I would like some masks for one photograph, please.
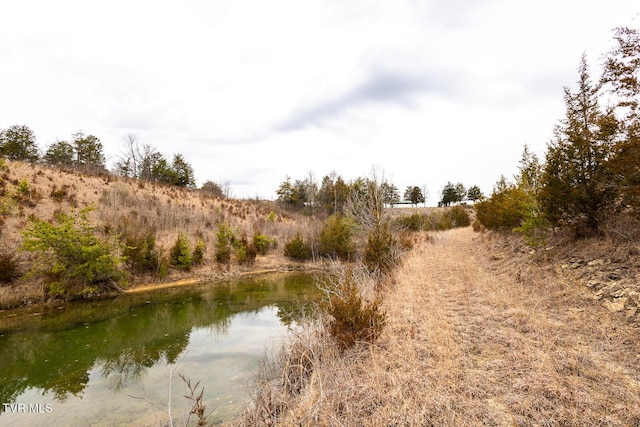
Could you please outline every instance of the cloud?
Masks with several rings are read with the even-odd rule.
[[[377,70],[369,74],[367,79],[346,92],[311,105],[305,106],[295,112],[275,127],[276,131],[285,132],[293,131],[312,126],[320,126],[329,120],[339,117],[351,108],[373,104],[386,104],[397,105],[407,108],[411,108],[417,96],[427,91],[437,91],[436,85],[426,76],[407,72],[398,72],[383,70]]]

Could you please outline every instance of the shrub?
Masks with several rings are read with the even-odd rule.
[[[549,223],[539,214],[537,215],[530,215],[523,221],[520,227],[513,229],[517,232],[522,233],[526,245],[533,248],[537,251],[546,247],[548,240],[547,232],[549,228]]]
[[[249,259],[249,255],[248,255],[245,247],[244,246],[240,246],[240,247],[235,248],[234,255],[235,253],[235,258],[238,264],[247,264],[251,262]]]
[[[446,213],[451,219],[454,228],[457,227],[466,227],[471,224],[469,215],[464,207],[460,206],[454,206]]]
[[[272,246],[274,244],[274,240],[265,235],[255,232],[253,239],[253,244],[258,254],[265,255]]]
[[[526,218],[530,216],[532,206],[531,197],[523,190],[513,186],[494,192],[490,198],[475,205],[478,221],[488,229],[513,229],[522,225]]]
[[[229,263],[229,262],[231,258],[231,248],[227,246],[225,247],[218,247],[216,251],[215,258],[218,263],[224,264]]]
[[[223,223],[218,226],[218,231],[216,234],[216,241],[215,246],[216,252],[215,257],[217,262],[220,263],[225,264],[229,262],[231,258],[231,243],[233,239],[233,233],[230,227],[227,223]]]
[[[382,311],[380,307],[382,301],[380,297],[369,303],[365,303],[362,299],[353,278],[349,274],[337,286],[330,295],[326,311],[330,318],[328,325],[329,332],[341,350],[346,350],[361,342],[374,343],[379,336],[387,322],[386,312]]]
[[[50,197],[57,203],[62,203],[67,196],[68,194],[67,190],[67,186],[64,186],[60,189],[59,190],[55,184],[50,193]]]
[[[135,236],[127,236],[124,240],[123,254],[126,259],[126,264],[132,273],[155,273],[159,272],[160,264],[159,253],[155,246],[155,236],[153,232],[149,232],[145,235]]]
[[[164,278],[168,276],[169,266],[169,259],[165,251],[161,251],[164,253],[159,253],[159,258],[158,277],[160,278]]]
[[[234,247],[235,251],[235,255],[236,259],[239,264],[250,264],[254,262],[257,255],[256,249],[254,245],[249,243],[245,235],[240,239],[235,241]]]
[[[433,230],[439,231],[443,231],[447,230],[452,229],[454,225],[451,217],[445,213],[437,213],[430,216],[430,223]]]
[[[304,242],[299,232],[298,232],[293,239],[286,244],[284,250],[284,255],[297,261],[306,261],[312,258],[312,254],[310,245]]]
[[[399,226],[409,231],[419,231],[425,228],[425,217],[417,213],[413,213],[412,215],[400,217],[396,220]]]
[[[170,250],[169,257],[169,261],[170,265],[178,269],[186,271],[190,271],[193,263],[193,259],[191,254],[191,250],[189,241],[185,235],[180,234],[177,238],[174,244]]]
[[[347,261],[350,260],[355,252],[355,248],[352,239],[354,228],[354,224],[349,218],[335,215],[332,215],[327,219],[319,236],[319,254]]]
[[[198,266],[202,265],[204,261],[204,256],[206,251],[206,247],[205,243],[202,239],[198,239],[196,243],[196,246],[193,251],[192,258],[193,265]]]
[[[86,208],[72,215],[58,212],[55,217],[55,224],[32,217],[22,234],[23,238],[21,249],[38,254],[39,259],[36,265],[47,278],[46,289],[50,295],[71,297],[88,295],[97,292],[120,289],[119,285],[124,283],[124,274],[118,269],[122,258],[115,255],[117,245],[109,241],[103,241],[94,235],[94,229],[86,215],[93,208]],[[34,269],[34,273],[40,272]]]
[[[7,196],[1,197],[0,198],[0,215],[10,215],[14,210],[16,206],[16,204],[13,198],[8,195]]]
[[[18,263],[16,257],[13,253],[2,251],[4,252],[0,252],[0,283],[6,284],[10,284],[15,279],[19,276],[19,272]]]
[[[390,230],[387,223],[384,223],[376,227],[369,233],[366,247],[364,253],[364,262],[368,270],[373,273],[378,272],[384,274],[390,273],[398,263],[397,242]]]
[[[398,225],[408,231],[442,231],[451,229],[457,227],[465,227],[470,225],[470,218],[466,210],[461,206],[455,206],[443,212],[434,212],[428,215],[415,213],[409,216],[405,216],[401,217],[396,220]]]
[[[16,190],[13,196],[14,200],[18,203],[25,206],[32,207],[36,206],[37,201],[42,197],[36,189],[32,189],[27,180],[24,178],[19,181],[17,185]]]

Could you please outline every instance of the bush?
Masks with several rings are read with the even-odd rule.
[[[158,273],[160,265],[159,254],[155,246],[155,236],[153,232],[149,232],[145,235],[134,235],[125,237],[124,241],[123,254],[126,260],[125,262],[131,272],[138,274],[141,273]]]
[[[351,259],[355,252],[355,248],[352,239],[354,224],[350,218],[333,215],[327,219],[319,236],[319,251],[320,255],[336,258],[347,261]]]
[[[55,184],[50,193],[50,196],[54,202],[58,203],[62,203],[64,200],[68,195],[67,186],[64,186],[60,189],[59,190]]]
[[[230,227],[227,223],[223,223],[218,226],[218,231],[216,234],[216,242],[215,247],[216,251],[215,258],[218,263],[225,264],[229,262],[231,258],[231,243],[234,238],[233,233]]]
[[[548,235],[549,223],[539,214],[537,215],[531,215],[523,221],[520,227],[513,229],[517,232],[522,233],[526,245],[533,248],[537,251],[546,247],[548,242]]]
[[[521,226],[524,221],[530,216],[532,207],[531,197],[523,190],[516,187],[508,187],[494,193],[490,198],[475,205],[478,221],[488,229],[513,229]]]
[[[443,231],[448,230],[454,228],[454,224],[451,216],[450,216],[443,212],[444,213],[434,213],[433,215],[429,216],[428,223],[430,227],[430,230],[439,231]]]
[[[255,232],[253,239],[253,244],[258,254],[265,255],[272,246],[274,244],[274,240],[265,235]]]
[[[470,225],[470,218],[466,210],[461,206],[455,206],[443,212],[434,212],[428,215],[415,213],[409,216],[400,217],[396,221],[399,226],[409,231],[442,231],[451,229],[457,227],[465,227]]]
[[[457,227],[466,227],[471,224],[469,215],[464,207],[460,206],[454,206],[448,211],[446,215],[450,217],[454,228]]]
[[[10,284],[15,279],[19,276],[19,272],[18,263],[16,258],[14,254],[9,252],[0,252],[0,283],[5,284]]]
[[[397,242],[390,230],[388,224],[385,223],[376,227],[369,233],[366,247],[364,253],[364,262],[368,270],[373,273],[378,272],[384,274],[390,273],[394,269],[398,262],[397,246]]]
[[[293,239],[286,244],[284,250],[284,255],[297,261],[306,261],[311,259],[312,255],[311,249],[310,245],[304,242],[299,232],[298,232]]]
[[[417,213],[413,213],[412,215],[408,216],[404,216],[400,217],[396,220],[399,226],[409,231],[422,231],[425,227],[425,219],[424,215],[421,215]]]
[[[29,184],[27,180],[24,178],[19,181],[17,185],[16,190],[13,196],[14,200],[19,204],[29,207],[35,207],[39,199],[41,199],[41,196],[37,190],[32,188]]]
[[[240,264],[250,264],[254,262],[257,255],[257,251],[254,245],[249,243],[245,235],[239,240],[236,239],[234,245],[236,261]]]
[[[35,266],[41,266],[41,271],[34,270],[34,273],[43,272],[47,280],[46,288],[49,294],[56,296],[76,297],[111,290],[120,290],[119,285],[124,283],[124,274],[119,269],[119,264],[123,259],[113,254],[117,251],[117,245],[108,241],[103,241],[94,235],[94,228],[90,223],[86,215],[92,208],[86,208],[73,215],[57,212],[54,224],[30,216],[28,225],[22,233],[23,239],[21,249],[38,254],[39,259]]]
[[[193,259],[191,254],[191,250],[189,241],[185,235],[180,234],[176,240],[173,246],[170,250],[169,257],[169,261],[170,265],[178,269],[186,271],[190,271],[193,264]]]
[[[349,275],[339,283],[330,296],[326,311],[330,318],[328,325],[329,332],[334,338],[339,348],[345,350],[361,342],[374,343],[381,333],[387,321],[386,312],[382,311],[380,307],[382,301],[379,297],[369,303],[365,303],[362,299],[353,278]]]
[[[204,261],[204,256],[206,251],[206,247],[205,243],[202,239],[198,239],[196,243],[196,246],[193,251],[192,257],[192,261],[193,265],[198,266],[202,265]]]
[[[164,253],[159,254],[159,258],[158,277],[160,278],[164,278],[168,276],[169,268],[169,259],[166,253],[166,251],[161,251]]]
[[[227,246],[228,247],[218,247],[216,251],[215,257],[216,261],[217,262],[221,264],[228,264],[231,258],[231,248]]]

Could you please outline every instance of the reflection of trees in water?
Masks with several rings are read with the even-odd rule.
[[[221,337],[227,335],[232,322],[232,317],[237,313],[233,313],[216,321],[212,323],[206,327],[211,334],[216,337]]]
[[[312,318],[315,316],[318,311],[318,304],[314,301],[298,298],[293,298],[295,299],[282,301],[275,304],[278,309],[276,314],[282,323],[287,326],[291,326],[295,322],[299,322],[305,319]]]
[[[139,380],[146,369],[152,366],[155,362],[150,358],[145,357],[141,359],[139,352],[128,350],[123,351],[117,358],[102,360],[98,360],[98,363],[102,363],[101,372],[101,377],[109,379],[110,388],[115,391],[121,391],[129,382]]]
[[[303,280],[299,276],[277,280],[250,280],[244,283],[169,295],[160,294],[154,301],[152,295],[145,295],[143,300],[118,298],[117,304],[107,305],[101,303],[96,310],[105,310],[100,315],[102,320],[94,323],[82,323],[82,318],[75,317],[69,312],[64,313],[68,324],[49,320],[49,324],[55,324],[59,329],[46,331],[36,330],[23,333],[7,333],[0,337],[0,402],[11,403],[28,388],[39,388],[42,393],[53,392],[57,400],[64,401],[69,394],[80,395],[88,383],[90,371],[98,365],[102,376],[108,380],[113,390],[120,390],[130,382],[139,380],[148,368],[162,360],[169,364],[175,363],[188,346],[190,333],[194,327],[208,328],[220,336],[227,333],[233,316],[241,312],[258,311],[266,306],[275,304],[278,308],[278,317],[287,325],[308,313],[317,294],[309,293],[310,281],[308,277]],[[88,312],[87,307],[83,306],[81,311]],[[290,295],[297,295],[292,301]]]

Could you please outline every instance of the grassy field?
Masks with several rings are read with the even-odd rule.
[[[494,240],[475,234],[469,227],[438,233],[431,239],[422,239],[410,253],[397,273],[395,286],[385,295],[384,306],[388,315],[388,324],[377,346],[340,355],[327,339],[309,332],[297,340],[313,369],[305,388],[285,403],[286,409],[277,419],[279,425],[383,426],[480,426],[487,425],[510,426],[636,426],[640,424],[640,332],[619,313],[612,313],[597,302],[587,288],[570,279],[553,265],[523,264],[517,258],[503,257]],[[254,415],[251,421],[268,422]]]

